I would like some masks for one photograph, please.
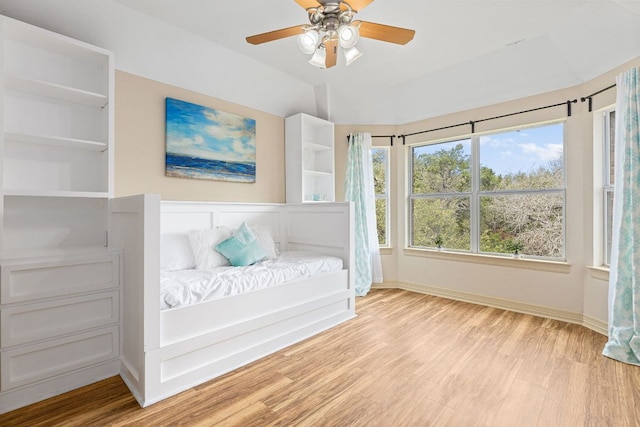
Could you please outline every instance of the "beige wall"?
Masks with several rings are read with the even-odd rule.
[[[407,158],[412,144],[469,136],[470,125],[408,137],[406,147],[398,139],[391,150],[393,170],[392,174],[391,233],[392,250],[383,256],[385,281],[398,281],[428,288],[440,288],[453,295],[457,293],[472,294],[518,304],[549,308],[553,312],[575,313],[574,320],[582,318],[585,322],[602,328],[607,320],[607,275],[600,272],[593,274],[592,266],[599,263],[598,251],[594,244],[600,231],[600,219],[594,219],[594,206],[599,206],[600,191],[594,186],[594,171],[601,159],[597,156],[601,149],[598,141],[594,141],[594,120],[602,113],[598,110],[615,103],[615,89],[605,92],[593,98],[594,112],[588,111],[586,102],[580,102],[580,98],[615,83],[615,76],[633,66],[640,66],[640,57],[582,85],[544,94],[393,127],[365,126],[336,126],[336,165],[341,176],[337,176],[337,197],[343,197],[342,182],[346,145],[344,141],[349,132],[360,131],[389,134],[406,134],[526,110],[575,99],[579,102],[572,105],[572,116],[568,118],[565,106],[542,110],[476,124],[476,133],[534,124],[554,120],[564,120],[565,126],[567,188],[566,207],[566,248],[567,264],[562,266],[514,265],[497,262],[481,256],[444,255],[433,251],[408,251],[405,231],[408,212],[407,201]]]
[[[141,193],[160,193],[165,200],[193,200],[267,202],[285,202],[284,155],[284,119],[217,99],[121,72],[116,72],[116,136],[115,191],[117,196]],[[587,112],[587,103],[572,104],[573,116],[567,117],[565,107],[558,107],[476,124],[476,133],[555,120],[564,120],[567,170],[566,266],[536,269],[520,265],[505,265],[457,255],[445,255],[428,251],[419,254],[407,249],[405,226],[407,214],[407,158],[411,144],[467,136],[471,127],[465,126],[407,138],[407,146],[397,138],[391,150],[391,197],[390,216],[391,248],[382,252],[385,281],[397,281],[510,301],[577,314],[601,326],[607,319],[607,275],[602,273],[592,274],[590,267],[598,262],[597,237],[600,225],[599,219],[594,219],[594,206],[598,206],[600,194],[594,186],[594,167],[598,162],[599,144],[594,142],[594,121],[600,109],[615,103],[615,89],[594,97],[594,112]],[[164,177],[164,100],[167,96],[254,118],[257,122],[257,181],[254,185]],[[396,126],[336,126],[335,134],[336,200],[344,200],[344,181],[347,152],[346,136],[351,132],[364,131],[382,135],[398,135],[496,116],[580,98],[614,83],[616,74],[640,64],[639,58],[582,85],[518,100]],[[388,139],[374,139],[374,145],[388,145]]]
[[[122,196],[144,193],[158,193],[163,200],[180,200],[242,202],[285,202],[284,151],[284,119],[242,106],[123,72],[116,71],[115,144],[115,196]],[[165,97],[173,98],[256,119],[256,183],[237,183],[169,177],[165,176]]]

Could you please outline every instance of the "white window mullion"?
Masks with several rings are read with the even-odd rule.
[[[471,251],[474,253],[478,253],[480,249],[480,201],[479,197],[480,181],[480,161],[479,136],[473,136],[471,140],[471,162],[472,160],[471,169],[471,185],[472,189],[471,196],[471,213],[470,211],[471,219],[470,229],[471,231]]]

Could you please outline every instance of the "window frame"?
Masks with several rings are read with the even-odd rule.
[[[436,246],[414,246],[413,201],[417,199],[433,198],[468,197],[470,201],[470,250],[454,249],[447,248],[446,251],[474,254],[472,255],[510,257],[510,254],[480,251],[481,238],[480,203],[481,197],[532,194],[560,194],[562,198],[562,230],[563,252],[560,257],[547,257],[531,255],[524,255],[529,259],[534,259],[556,261],[566,261],[567,248],[566,229],[567,206],[566,139],[566,119],[549,121],[466,135],[462,135],[441,139],[408,144],[407,151],[408,172],[407,183],[408,188],[407,205],[407,249],[424,250],[434,250]],[[524,130],[539,127],[556,125],[562,123],[562,161],[563,173],[562,188],[546,189],[500,190],[480,190],[480,138],[487,135],[498,134],[518,130]],[[414,173],[414,148],[467,140],[471,141],[471,157],[470,161],[471,187],[470,191],[442,193],[414,193],[413,177]]]
[[[615,185],[611,181],[612,165],[613,163],[613,171],[615,174],[615,152],[612,160],[611,156],[611,132],[614,131],[614,148],[615,150],[615,106],[602,110],[602,146],[603,150],[602,179],[602,210],[603,214],[602,231],[602,257],[601,264],[606,267],[610,267],[610,262],[611,250],[610,245],[612,238],[609,227],[609,219],[614,212],[610,212],[609,205],[609,194],[613,201]],[[612,112],[614,115],[614,119],[612,124],[611,119]]]

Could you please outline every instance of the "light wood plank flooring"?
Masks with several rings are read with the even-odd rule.
[[[357,299],[357,318],[322,334],[212,381],[144,409],[139,407],[119,377],[114,377],[25,408],[0,416],[1,426],[100,426],[104,425],[173,426],[432,426],[640,426],[640,369],[600,356],[606,338],[581,326],[399,290],[374,290],[366,297]]]

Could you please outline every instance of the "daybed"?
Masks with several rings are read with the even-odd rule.
[[[299,205],[273,204],[245,204],[190,202],[162,202],[156,194],[112,199],[110,203],[110,223],[109,245],[123,248],[123,302],[122,377],[141,406],[149,405],[216,377],[343,322],[355,316],[353,266],[353,215],[350,203],[318,203]],[[268,288],[179,307],[160,310],[160,249],[161,233],[172,233],[223,226],[237,229],[243,222],[270,227],[276,244],[281,251],[308,251],[342,258],[342,270]]]

